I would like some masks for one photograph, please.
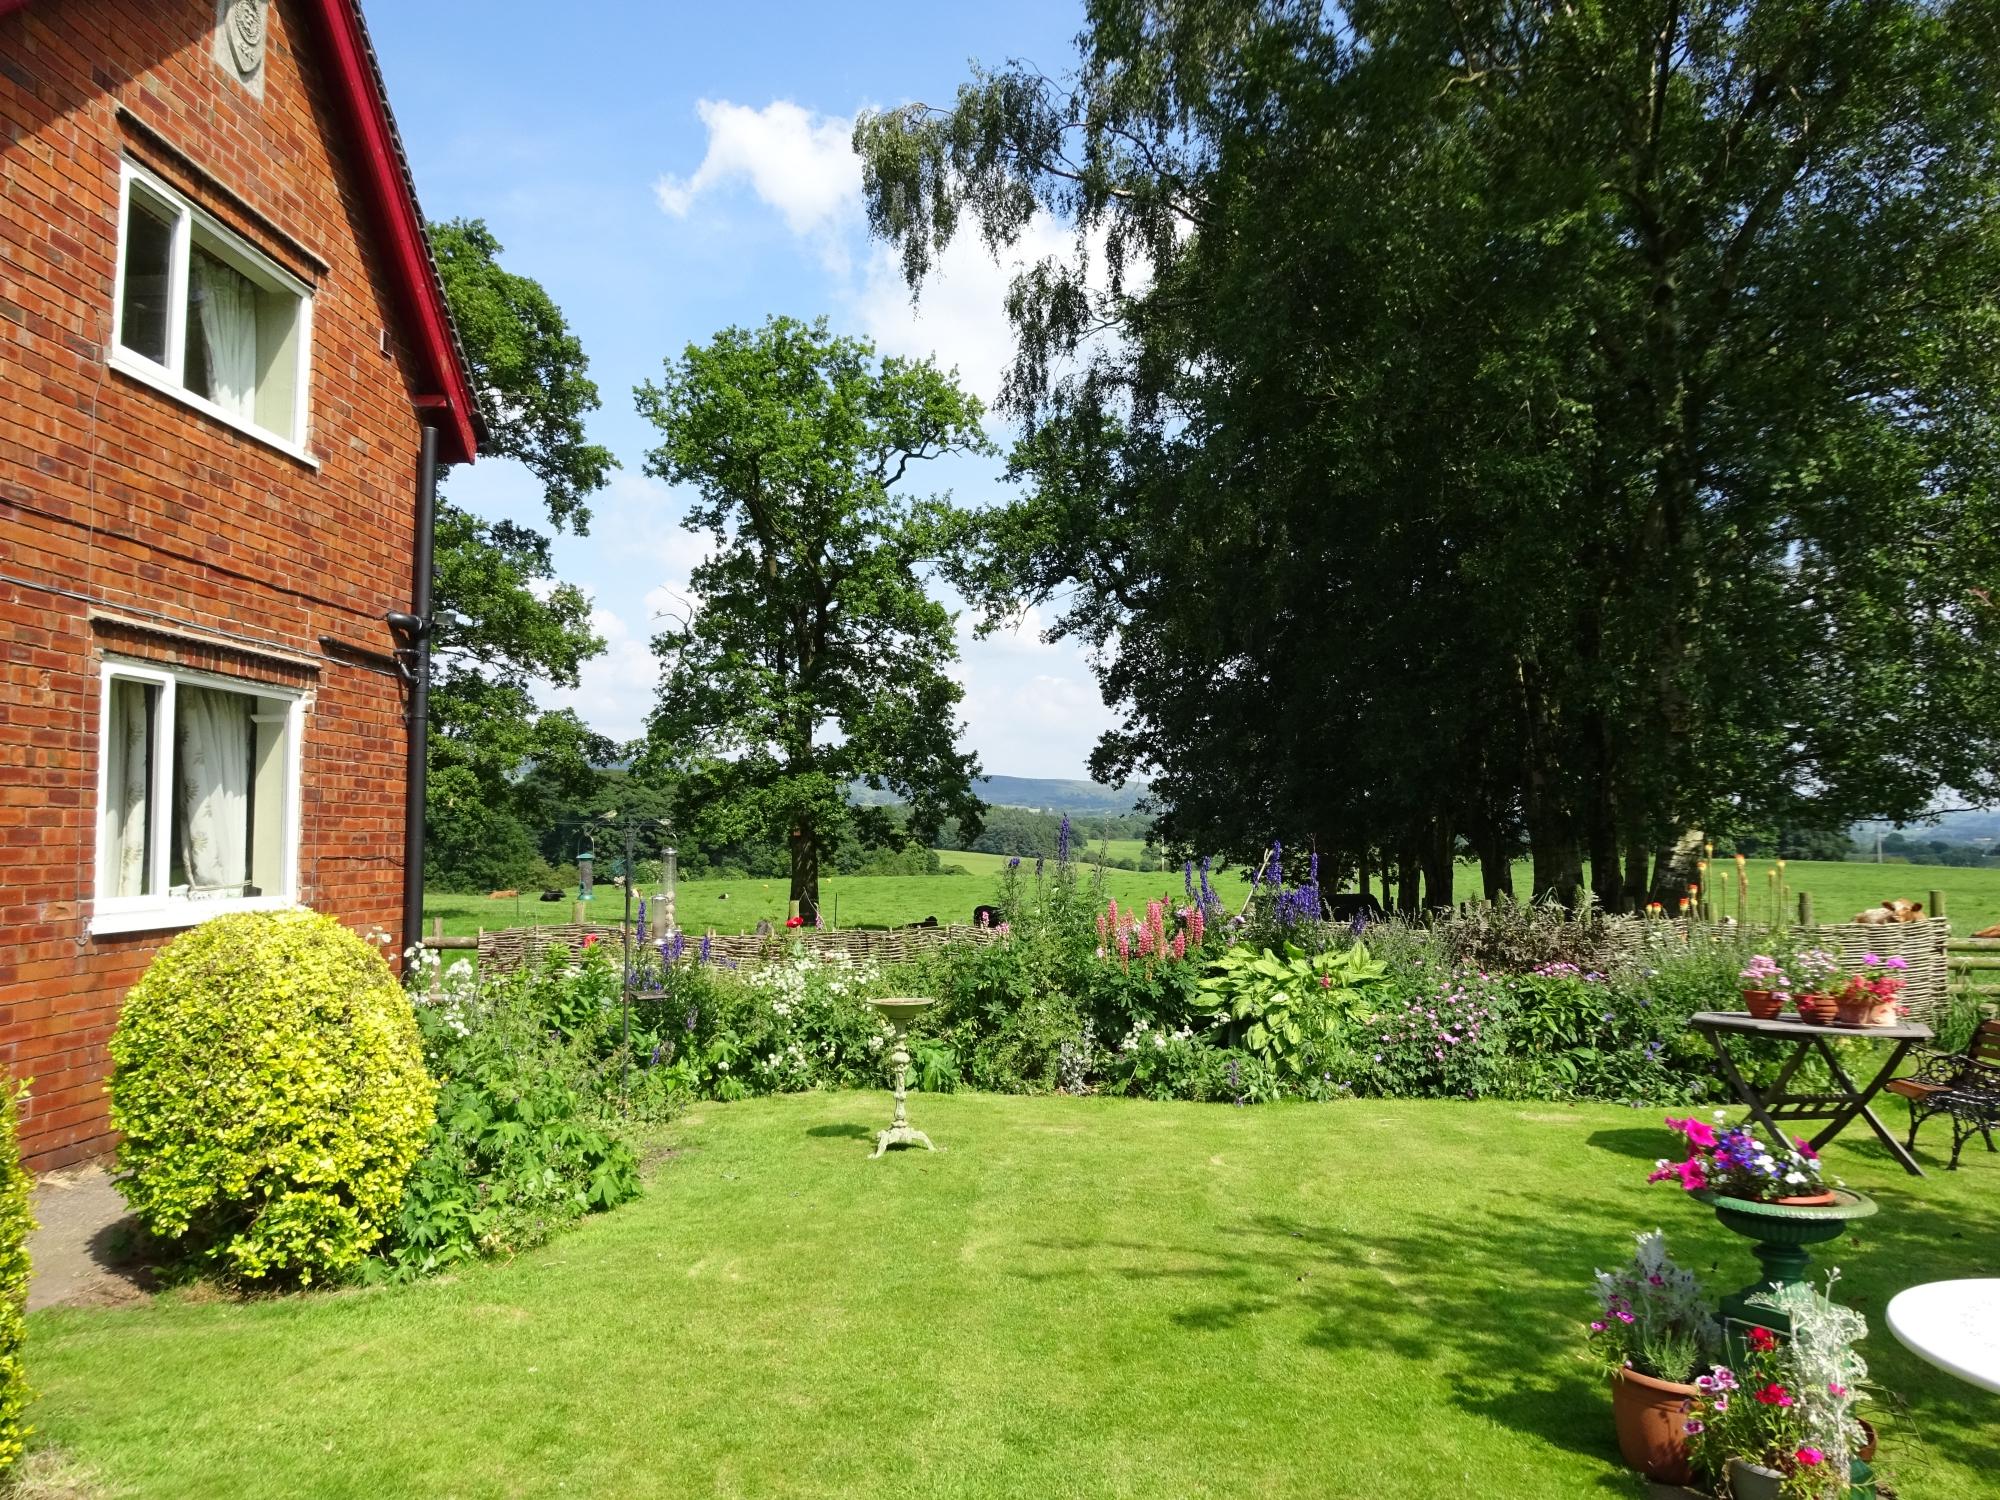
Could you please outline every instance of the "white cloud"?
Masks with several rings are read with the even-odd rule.
[[[976,748],[987,773],[1080,778],[1099,735],[1118,721],[1103,705],[1095,684],[1082,675],[1068,675],[1066,662],[1052,661],[1053,670],[1022,672],[1020,659],[990,654],[990,642],[971,647],[970,669],[960,680],[968,688],[959,708],[966,727],[964,742]]]
[[[661,209],[674,218],[686,218],[699,198],[719,188],[746,181],[761,201],[779,212],[794,235],[824,237],[858,220],[861,198],[861,165],[851,146],[852,118],[816,114],[783,99],[758,109],[725,101],[704,99],[696,107],[708,134],[707,151],[697,169],[687,177],[663,175],[655,182],[655,195]]]
[[[590,616],[592,628],[606,641],[605,653],[581,665],[577,689],[544,687],[538,696],[551,708],[572,707],[593,729],[618,741],[634,739],[643,733],[645,719],[654,702],[659,665],[650,648],[652,628],[642,625],[636,632],[621,615],[611,610],[596,606]]]
[[[808,243],[837,281],[833,294],[850,322],[885,353],[912,358],[934,357],[943,368],[957,368],[966,385],[992,406],[1013,351],[1015,339],[1004,309],[1011,282],[1020,269],[1050,257],[1067,258],[1075,251],[1071,234],[1052,216],[1037,212],[1002,259],[995,256],[971,226],[952,239],[913,304],[898,258],[889,246],[868,243],[862,206],[860,162],[851,147],[852,117],[816,114],[790,101],[775,101],[759,109],[726,101],[702,100],[697,110],[709,134],[705,156],[691,176],[658,178],[654,191],[662,211],[684,220],[703,196],[745,182],[761,202],[778,212],[791,233]],[[1093,270],[1102,270],[1102,236],[1091,244]]]
[[[624,553],[638,553],[662,566],[669,580],[684,585],[691,572],[712,550],[708,535],[692,533],[682,527],[683,502],[666,483],[649,476],[622,472],[615,474],[600,505],[605,517],[596,527],[593,535],[616,538],[616,544]]]
[[[1015,619],[983,639],[976,635],[977,619],[970,610],[961,610],[956,621],[957,642],[961,653],[974,649],[1011,655],[1046,656],[1058,653],[1061,647],[1042,638],[1047,625],[1038,607],[1030,605]]]

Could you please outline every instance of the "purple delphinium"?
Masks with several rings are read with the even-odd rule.
[[[646,897],[640,896],[637,907],[637,930],[636,939],[640,944],[648,941],[648,910]]]
[[[1037,882],[1042,881],[1044,874],[1044,867],[1045,861],[1044,856],[1038,854],[1035,863],[1034,871]]]
[[[699,1014],[699,1005],[690,1005],[685,1013],[684,1022],[685,1030],[691,1034],[696,1030]]]
[[[1279,927],[1288,927],[1317,920],[1320,915],[1320,899],[1318,889],[1312,885],[1305,885],[1288,892],[1281,891],[1274,905],[1273,918]]]
[[[1066,813],[1062,816],[1059,828],[1058,849],[1058,864],[1067,864],[1070,856],[1071,825],[1069,817]]]
[[[1009,859],[1007,867],[1011,871],[1017,870],[1022,862],[1020,856],[1016,856]]]
[[[1282,862],[1282,841],[1274,838],[1267,868],[1269,876],[1268,883],[1282,890],[1283,883]]]
[[[712,960],[712,938],[710,934],[704,933],[700,941],[698,955],[698,962],[705,964]]]

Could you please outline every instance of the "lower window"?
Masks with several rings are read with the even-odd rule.
[[[98,879],[94,931],[186,925],[221,911],[284,905],[295,901],[301,697],[268,687],[114,661],[104,666],[100,770]]]

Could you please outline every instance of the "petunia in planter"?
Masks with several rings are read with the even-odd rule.
[[[1792,1330],[1784,1336],[1753,1327],[1735,1368],[1717,1365],[1694,1381],[1697,1391],[1686,1424],[1693,1466],[1710,1480],[1726,1479],[1733,1500],[1762,1496],[1801,1500],[1845,1500],[1851,1484],[1870,1477],[1857,1458],[1868,1435],[1852,1409],[1867,1370],[1853,1348],[1867,1330],[1864,1319],[1807,1285],[1790,1285],[1751,1299]]]
[[[1657,1230],[1635,1236],[1638,1249],[1629,1265],[1595,1275],[1599,1312],[1589,1325],[1589,1343],[1612,1379],[1613,1417],[1621,1455],[1628,1466],[1658,1481],[1684,1485],[1693,1474],[1686,1446],[1685,1420],[1696,1391],[1690,1380],[1721,1347],[1721,1325],[1696,1276],[1677,1265],[1667,1253],[1664,1234]]]
[[[1822,1164],[1817,1152],[1802,1138],[1791,1144],[1767,1145],[1748,1125],[1725,1125],[1718,1110],[1713,1124],[1690,1116],[1682,1118],[1667,1117],[1666,1123],[1686,1138],[1687,1155],[1680,1163],[1661,1158],[1647,1181],[1677,1180],[1687,1192],[1708,1191],[1724,1197],[1807,1206],[1835,1202],[1833,1194],[1822,1182]]]

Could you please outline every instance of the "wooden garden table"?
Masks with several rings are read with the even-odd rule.
[[[1737,1098],[1766,1130],[1783,1143],[1793,1139],[1781,1122],[1827,1121],[1810,1144],[1819,1151],[1857,1116],[1865,1120],[1890,1153],[1911,1175],[1925,1175],[1908,1150],[1888,1131],[1869,1105],[1893,1075],[1912,1045],[1933,1039],[1930,1027],[1914,1022],[1863,1028],[1823,1025],[1785,1019],[1760,1019],[1743,1012],[1703,1012],[1690,1017],[1690,1026],[1705,1035],[1717,1053],[1719,1070]],[[1792,1044],[1792,1051],[1769,1088],[1759,1091],[1742,1074],[1731,1055],[1728,1040],[1732,1035],[1758,1037]],[[1855,1084],[1826,1039],[1843,1037],[1892,1042],[1888,1058],[1864,1088]],[[1826,1062],[1834,1080],[1834,1091],[1826,1093],[1792,1093],[1788,1086],[1799,1068],[1815,1050]]]

